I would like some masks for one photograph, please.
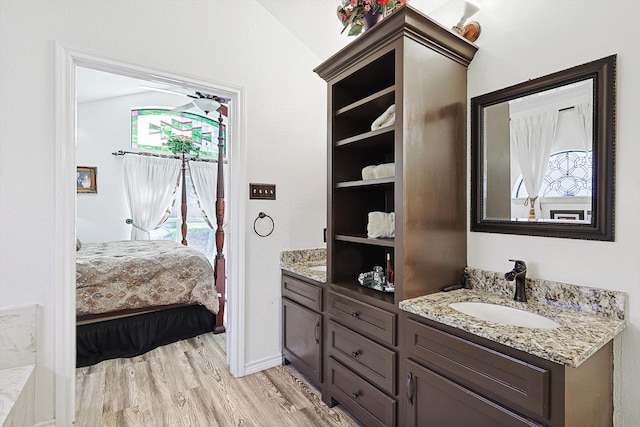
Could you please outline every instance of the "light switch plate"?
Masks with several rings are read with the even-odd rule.
[[[272,200],[276,199],[276,184],[268,184],[250,183],[250,199]]]

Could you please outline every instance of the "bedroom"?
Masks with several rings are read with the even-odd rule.
[[[91,365],[105,358],[134,355],[159,343],[173,340],[215,328],[218,333],[224,332],[224,306],[213,299],[215,284],[212,268],[217,262],[215,205],[219,118],[227,132],[221,141],[230,140],[227,99],[217,110],[207,114],[196,107],[188,96],[165,91],[173,87],[77,66],[77,137],[76,160],[79,165],[91,165],[92,187],[78,189],[76,224],[76,234],[81,246],[76,253],[77,288],[76,308],[79,324],[77,331],[77,366]],[[182,158],[169,159],[171,152],[168,148],[164,158],[132,154],[145,150],[136,147],[160,140],[161,133],[153,133],[167,124],[177,120],[181,120],[180,128],[190,125],[201,132],[205,142],[196,154],[187,151],[184,164],[185,184],[182,192]],[[207,311],[196,310],[191,319],[185,310],[173,310],[171,324],[187,323],[191,328],[174,328],[170,334],[150,334],[161,326],[160,312],[153,315],[154,320],[137,324],[136,331],[127,345],[117,334],[128,334],[125,319],[111,321],[103,326],[96,323],[103,316],[114,316],[113,310],[145,310],[151,307],[193,302],[204,304],[217,319],[211,319]],[[149,229],[148,237],[153,240],[172,240],[175,245],[116,242],[147,237],[145,229]],[[161,113],[158,108],[170,109],[189,104],[184,113]],[[225,150],[223,176],[228,180],[229,150]],[[117,272],[111,277],[104,274],[107,265],[112,265]],[[183,195],[184,199],[186,234],[182,235]],[[148,227],[149,222],[155,224],[160,218],[166,218],[161,227]],[[196,252],[179,247],[180,241]],[[146,211],[152,200],[155,212]],[[168,217],[165,212],[170,205],[172,210]],[[124,272],[129,279],[120,280]],[[230,230],[227,212],[226,228]],[[149,90],[149,85],[161,90]],[[167,282],[178,286],[165,286]]]
[[[44,422],[64,415],[64,380],[54,383],[54,374],[65,379],[64,365],[55,355],[65,355],[65,330],[57,328],[55,313],[62,303],[54,283],[60,283],[57,260],[73,240],[63,233],[71,228],[60,212],[54,179],[56,171],[55,69],[55,39],[134,63],[154,64],[159,68],[246,86],[246,163],[243,181],[239,186],[243,194],[248,182],[273,182],[278,185],[279,199],[275,204],[246,202],[245,228],[249,230],[257,212],[266,211],[282,225],[272,239],[261,239],[246,232],[245,288],[247,317],[242,347],[247,372],[278,359],[279,339],[277,320],[278,316],[278,252],[283,249],[322,246],[321,231],[325,224],[325,174],[326,132],[324,121],[326,102],[324,84],[309,71],[338,48],[327,41],[340,35],[336,24],[320,38],[311,29],[307,35],[299,28],[309,21],[304,19],[275,18],[261,3],[287,8],[287,2],[189,2],[192,13],[182,14],[185,4],[163,3],[163,8],[151,8],[147,2],[133,3],[125,15],[104,2],[2,2],[2,125],[0,206],[2,225],[0,290],[3,307],[41,304],[38,339],[40,392],[37,419]],[[628,275],[626,266],[635,265],[639,227],[637,221],[638,148],[635,141],[635,99],[640,87],[640,67],[629,17],[638,14],[637,1],[590,2],[587,10],[580,1],[554,2],[554,8],[526,1],[515,7],[506,2],[489,2],[478,17],[485,32],[478,41],[480,50],[469,71],[469,97],[613,53],[620,54],[618,106],[618,191],[616,243],[602,243],[469,233],[469,265],[499,271],[515,251],[538,264],[537,273],[542,277],[622,290],[630,293],[632,325],[625,333],[619,363],[622,406],[628,411],[619,425],[629,425],[640,416],[633,400],[638,391],[638,278]],[[229,35],[222,44],[189,45],[157,23],[168,22],[181,33],[193,31],[205,41],[213,37],[209,25],[192,26],[194,14],[236,23],[241,15],[247,24],[231,25],[221,31]],[[9,141],[22,141],[27,128],[38,155],[31,156],[28,167],[37,179],[17,184],[8,177],[20,176],[26,166],[15,160],[25,158],[24,148]],[[579,259],[581,268],[567,269],[560,253],[571,254]],[[327,23],[333,26],[335,2],[324,0],[318,8],[329,9]],[[178,48],[185,52],[178,61],[174,53]],[[318,176],[302,183],[298,176]],[[317,54],[311,47],[326,44]],[[414,6],[429,11],[416,0]],[[293,25],[290,31],[279,20]]]

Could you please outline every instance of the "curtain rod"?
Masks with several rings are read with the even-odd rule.
[[[123,156],[126,154],[134,154],[148,156],[164,158],[181,159],[181,156],[160,154],[143,152],[136,152],[132,151],[118,150],[117,152],[113,152],[112,155],[117,156]],[[207,159],[191,157],[189,156],[185,156],[185,159],[189,161],[199,161],[217,163],[217,159]],[[223,160],[223,164],[228,162],[227,160]]]

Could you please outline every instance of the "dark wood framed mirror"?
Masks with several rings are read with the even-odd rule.
[[[614,241],[615,121],[615,90],[616,56],[614,55],[486,94],[471,99],[471,231],[610,241]]]

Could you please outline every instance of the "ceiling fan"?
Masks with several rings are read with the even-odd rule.
[[[191,94],[174,90],[148,86],[140,86],[140,88],[150,90],[185,96],[191,98],[191,101],[183,105],[173,108],[172,111],[185,111],[195,107],[196,108],[202,111],[207,115],[212,111],[216,111],[224,116],[228,116],[228,107],[226,104],[231,100],[226,98],[199,91],[195,91]]]

